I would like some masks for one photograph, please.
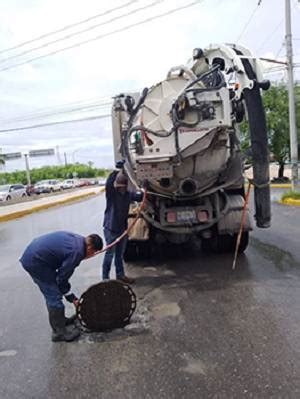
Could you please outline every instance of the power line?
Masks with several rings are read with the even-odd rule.
[[[263,49],[266,44],[273,36],[281,26],[284,21],[284,17],[279,23],[279,24],[275,26],[274,30],[272,30],[272,31],[263,42],[257,51],[258,54],[262,49]]]
[[[86,121],[88,121],[100,119],[104,119],[112,116],[110,115],[112,114],[105,114],[107,115],[102,115],[84,118],[72,120],[60,121],[46,123],[20,127],[8,129],[2,129],[1,128],[0,133],[4,133],[20,131],[29,130],[39,128],[56,125],[74,123]]]
[[[138,26],[155,20],[172,14],[200,3],[205,0],[196,0],[186,5],[179,7],[173,9],[155,16],[147,18],[143,20],[126,26],[104,34],[99,35],[93,38],[76,43],[70,46],[65,47],[48,53],[40,56],[35,57],[25,61],[2,68],[0,72],[15,68],[19,66],[27,64],[37,60],[39,60],[49,56],[55,55],[61,52],[81,46],[85,44],[93,42],[104,38],[133,28]]]
[[[75,107],[82,107],[82,108],[99,105],[99,108],[108,106],[112,104],[112,99],[115,93],[106,96],[100,97],[95,97],[87,99],[75,101],[57,105],[58,106],[52,106],[44,108],[36,109],[34,112],[18,115],[13,118],[0,119],[0,123],[9,123],[19,121],[24,121],[38,118],[44,116],[53,116],[57,113],[59,113],[62,111],[66,111],[66,113],[71,110]],[[142,88],[131,89],[125,90],[126,93],[141,92]]]
[[[49,46],[56,43],[67,40],[73,37],[87,32],[102,26],[106,25],[123,18],[130,16],[139,12],[155,6],[166,0],[157,0],[147,5],[130,11],[126,13],[112,18],[108,20],[88,27],[79,31],[71,33],[62,37],[40,45],[24,51],[18,54],[8,57],[4,59],[0,60],[0,63],[5,63],[11,60],[31,53],[37,50],[39,50]]]
[[[253,18],[259,7],[261,3],[261,1],[259,1],[255,8],[250,16],[250,17],[244,26],[240,34],[236,40],[236,43],[238,43],[248,27]]]
[[[258,53],[263,49],[265,45],[269,40],[273,38],[273,36],[281,26],[283,24],[284,20],[284,18],[282,18],[278,25],[275,26],[274,30],[272,30],[272,31],[263,42],[257,51]],[[279,51],[279,54],[281,50],[283,46],[283,44]],[[295,8],[296,4],[295,3],[293,8]],[[277,58],[277,57],[278,56],[274,57]]]
[[[264,74],[273,73],[277,72],[286,71],[286,68],[278,67],[274,68],[272,68],[263,72]]]
[[[16,115],[13,119],[14,121],[18,120],[22,120],[34,117],[47,115],[50,113],[54,113],[58,112],[71,110],[75,107],[87,107],[97,105],[101,106],[102,105],[107,105],[112,103],[111,98],[110,98],[105,101],[104,100],[92,101],[93,100],[87,101],[80,101],[68,103],[57,106],[38,109],[37,109],[33,112],[28,113],[19,115]],[[13,120],[10,118],[5,118],[7,119],[1,119],[0,122],[5,122]]]
[[[276,52],[275,59],[277,59],[278,58],[281,52],[284,47],[284,43],[282,43],[280,48],[277,53]]]
[[[19,119],[15,118],[8,120],[6,120],[5,124],[7,124],[17,122],[21,122],[51,117],[63,114],[68,114],[76,112],[89,112],[101,109],[106,109],[113,104],[110,101],[109,103],[97,104],[86,106],[71,108],[55,112],[50,113],[46,113],[29,116],[23,118],[19,118]],[[3,121],[0,121],[1,122],[3,123]]]
[[[141,0],[132,0],[120,6],[116,7],[113,8],[101,13],[92,16],[86,19],[79,21],[80,22],[70,24],[63,27],[57,30],[53,31],[47,33],[27,41],[21,43],[12,47],[4,49],[0,51],[0,54],[22,47],[33,42],[38,41],[49,36],[62,32],[66,30],[85,23],[98,18],[109,14],[115,11],[119,10],[139,1]]]

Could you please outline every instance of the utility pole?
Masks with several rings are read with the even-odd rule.
[[[292,35],[291,24],[291,9],[290,0],[285,0],[285,12],[286,30],[286,34],[285,38],[286,44],[287,69],[288,77],[288,85],[289,107],[289,115],[290,137],[290,147],[292,170],[292,190],[298,189],[298,144],[296,123],[295,110],[294,82],[293,71],[294,67],[293,62]]]
[[[61,165],[62,164],[60,156],[59,147],[57,144],[56,148],[56,152],[58,165]]]
[[[67,166],[67,157],[66,152],[64,152],[64,156],[65,166]]]
[[[5,163],[5,159],[3,155],[2,154],[2,150],[0,147],[0,170],[1,172],[3,167],[4,169]]]
[[[30,185],[31,185],[30,170],[28,158],[28,154],[24,154],[25,160],[26,170],[27,184]]]

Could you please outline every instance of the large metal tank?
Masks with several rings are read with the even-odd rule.
[[[256,219],[258,227],[268,227],[270,220],[270,210],[267,139],[264,115],[260,94],[260,88],[262,76],[259,67],[259,62],[254,60],[249,51],[237,46],[213,45],[204,50],[196,49],[192,59],[186,66],[182,65],[171,69],[164,80],[141,93],[119,95],[115,98],[112,115],[115,155],[116,160],[126,159],[125,170],[133,184],[138,187],[147,186],[149,192],[147,205],[143,215],[151,231],[150,237],[179,242],[196,235],[207,242],[226,241],[230,242],[225,248],[232,250],[235,237],[239,227],[244,198],[243,164],[240,146],[238,124],[243,119],[245,112],[249,114],[253,156],[259,162],[259,166],[254,168],[254,183],[259,182],[255,188],[256,200]],[[244,228],[246,248],[248,237],[248,232],[251,228],[251,219],[248,212]],[[257,139],[261,145],[258,149]],[[138,241],[137,237],[131,241]]]

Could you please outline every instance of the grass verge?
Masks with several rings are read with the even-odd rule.
[[[282,195],[281,200],[284,201],[284,200],[289,199],[300,200],[300,192],[298,191],[293,191],[291,190],[287,192]]]

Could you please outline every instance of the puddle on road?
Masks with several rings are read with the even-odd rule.
[[[4,350],[6,351],[1,351],[0,353],[0,357],[11,357],[16,355],[17,353],[17,351],[15,350]]]
[[[181,313],[181,309],[178,303],[169,301],[165,298],[161,289],[157,288],[147,293],[138,304],[136,312],[133,315],[129,324],[123,328],[113,330],[110,332],[88,332],[83,329],[81,337],[79,339],[79,343],[90,344],[106,342],[122,341],[134,336],[143,335],[151,333],[155,333],[157,325],[161,323],[162,319],[167,318],[176,318],[180,319]]]
[[[175,317],[180,315],[181,310],[179,306],[176,302],[172,302],[174,303],[164,303],[160,305],[153,307],[152,310],[153,314],[155,319],[159,319],[167,317]]]
[[[281,271],[287,271],[294,268],[300,268],[300,263],[288,252],[275,246],[265,243],[264,243],[257,239],[252,237],[251,241],[254,245],[255,249],[266,259],[272,262],[277,269]]]
[[[185,353],[181,355],[182,360],[187,364],[185,366],[180,368],[181,371],[188,374],[197,375],[201,375],[206,376],[208,373],[209,369],[213,368],[212,367],[211,365],[205,364],[203,360],[202,360],[198,357],[195,356],[195,354],[187,353]]]
[[[102,342],[110,342],[128,339],[129,337],[139,335],[145,334],[149,333],[151,316],[148,307],[143,304],[138,307],[138,308],[132,317],[130,324],[129,324],[123,328],[113,330],[110,332],[87,332],[83,330],[82,334],[79,339],[79,343],[85,343],[90,344]]]

